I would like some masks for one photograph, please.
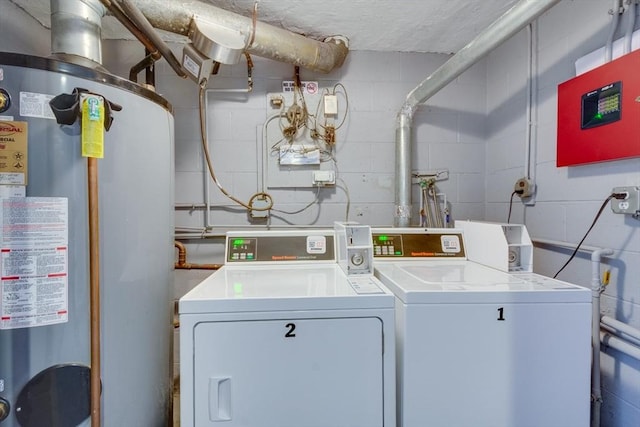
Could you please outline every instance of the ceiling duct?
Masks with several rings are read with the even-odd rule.
[[[102,64],[101,33],[101,20],[105,13],[105,7],[97,0],[50,0],[51,12],[51,48],[52,56],[70,62],[79,63],[94,68]]]
[[[348,52],[347,39],[340,37],[331,37],[324,41],[317,41],[289,31],[240,15],[216,7],[208,3],[196,0],[186,1],[142,0],[130,0],[145,16],[154,27],[159,29],[189,37],[194,31],[194,16],[219,28],[224,28],[228,32],[233,32],[242,34],[247,43],[242,49],[251,54],[295,65],[311,70],[327,73],[342,65]]]

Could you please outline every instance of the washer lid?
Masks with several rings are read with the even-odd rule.
[[[510,274],[469,261],[460,261],[432,260],[421,262],[409,261],[377,264],[375,269],[377,277],[405,303],[489,303],[498,302],[502,303],[559,302],[589,302],[591,297],[589,289],[530,273]]]
[[[394,308],[394,295],[388,290],[374,277],[366,277],[348,278],[337,264],[293,265],[253,265],[249,267],[231,266],[224,266],[202,282],[180,299],[179,308],[180,314],[195,313],[303,310],[351,309],[372,308]]]

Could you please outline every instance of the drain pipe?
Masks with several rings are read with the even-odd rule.
[[[395,176],[396,188],[394,222],[394,226],[405,227],[410,225],[411,209],[411,130],[413,117],[418,106],[426,101],[495,48],[514,35],[561,0],[521,0],[440,67],[409,93],[404,104],[397,116],[396,131],[396,149]]]
[[[591,427],[600,427],[600,416],[602,401],[601,383],[600,362],[600,320],[601,316],[600,311],[600,297],[602,290],[602,285],[600,277],[600,266],[602,257],[612,255],[614,250],[608,249],[599,249],[592,252],[591,256],[592,276],[591,280],[592,302],[592,382],[592,392],[591,396],[593,405],[592,410]]]
[[[101,32],[101,20],[106,11],[103,5],[97,0],[50,0],[51,14],[51,48],[52,56],[71,62],[78,63],[94,68],[102,65]]]
[[[251,35],[246,51],[250,54],[296,65],[312,70],[327,73],[342,65],[348,52],[347,39],[338,36],[329,38],[324,41],[317,41],[289,31],[264,23],[249,18],[216,7],[208,3],[196,0],[173,2],[157,0],[128,0],[136,6],[155,28],[186,36],[189,36],[191,21],[195,15],[203,19],[234,30],[239,31],[246,35]]]

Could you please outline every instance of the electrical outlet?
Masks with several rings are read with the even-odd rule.
[[[611,208],[614,213],[633,215],[634,218],[640,219],[640,187],[634,186],[628,186],[626,187],[616,187],[612,189],[612,193],[614,196],[611,201]]]
[[[535,185],[528,178],[524,177],[517,180],[514,186],[514,190],[519,197],[523,199],[531,197],[534,193],[535,189]]]

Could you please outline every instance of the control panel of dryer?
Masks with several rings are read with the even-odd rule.
[[[286,231],[275,233],[271,231],[265,232],[261,231],[252,233],[232,232],[227,233],[226,246],[226,263],[278,262],[313,261],[324,261],[335,262],[334,237],[331,229],[324,232],[318,231],[301,232],[295,231]]]

